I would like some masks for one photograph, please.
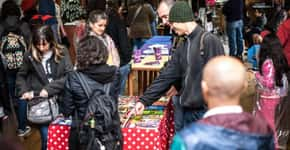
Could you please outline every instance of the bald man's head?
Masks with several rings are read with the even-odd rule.
[[[202,86],[204,96],[207,101],[212,98],[216,99],[225,100],[230,100],[239,99],[240,96],[247,82],[246,81],[246,69],[242,63],[237,59],[229,56],[219,56],[210,60],[205,66],[203,71]]]

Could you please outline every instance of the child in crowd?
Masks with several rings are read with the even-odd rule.
[[[254,114],[258,116],[263,116],[268,123],[271,127],[274,132],[275,136],[275,145],[278,149],[278,142],[279,136],[277,132],[276,106],[280,103],[287,94],[288,88],[288,83],[286,75],[288,71],[287,61],[283,53],[282,46],[278,38],[275,34],[270,33],[270,34],[266,36],[261,44],[261,49],[259,55],[259,71],[255,73],[257,84],[257,101]]]
[[[248,49],[247,58],[248,61],[251,65],[252,63],[252,68],[253,70],[257,70],[258,68],[258,56],[260,49],[260,45],[262,42],[262,37],[258,34],[254,34],[253,37],[253,41],[254,45],[253,45]]]

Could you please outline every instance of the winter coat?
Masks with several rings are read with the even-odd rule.
[[[86,112],[88,101],[89,100],[86,95],[77,77],[75,72],[73,72],[68,75],[67,81],[65,83],[65,88],[63,100],[64,103],[62,107],[63,107],[63,114],[66,116],[74,115],[74,111],[77,110],[79,119],[83,119],[84,116]],[[119,89],[118,83],[115,81],[118,80],[119,75],[115,66],[110,66],[106,64],[104,65],[93,65],[89,67],[89,71],[81,70],[80,72],[88,76],[87,81],[88,79],[88,85],[92,88],[92,92],[94,89],[101,88],[96,86],[95,82],[98,82],[102,84],[113,83],[113,82],[117,84],[111,84],[110,91],[110,95],[113,96],[117,103],[118,96],[117,92]],[[79,104],[77,105],[74,104]]]
[[[16,88],[17,94],[20,98],[25,92],[34,91],[34,95],[38,95],[42,89],[46,89],[48,93],[48,97],[56,95],[54,94],[59,94],[63,91],[64,85],[66,79],[66,75],[73,70],[73,67],[68,53],[67,50],[63,49],[64,53],[64,57],[61,59],[59,63],[56,63],[54,59],[54,55],[52,55],[50,59],[48,61],[50,62],[53,81],[49,82],[48,78],[47,78],[43,67],[41,63],[42,62],[37,62],[32,56],[32,55],[31,51],[25,53],[23,63],[17,75],[16,84]]]
[[[65,83],[65,87],[63,99],[61,103],[61,110],[65,117],[72,116],[78,120],[83,120],[88,106],[89,100],[86,94],[81,85],[76,72],[71,72],[68,76],[67,80]],[[82,70],[77,70],[82,73],[86,76],[88,84],[91,88],[92,91],[104,88],[97,85],[96,82],[103,84],[111,83],[109,95],[115,100],[115,104],[118,105],[118,91],[120,90],[119,75],[118,69],[114,66],[110,66],[106,64],[101,65],[91,65],[88,69]],[[120,120],[119,115],[117,110],[113,117],[114,123],[113,121],[114,127],[113,133],[119,141],[122,138],[120,124]],[[74,133],[77,126],[77,122],[73,122],[72,127]],[[77,114],[77,116],[74,115]]]
[[[230,0],[226,2],[224,6],[222,12],[223,10],[223,13],[226,17],[226,21],[228,22],[232,22],[240,20],[244,19],[243,18],[243,13],[244,15],[243,10],[244,4],[243,0]]]
[[[258,119],[248,113],[241,113],[237,114],[228,114],[214,115],[203,119],[197,123],[192,123],[191,125],[184,129],[175,136],[173,142],[171,149],[174,150],[180,149],[195,150],[205,150],[203,149],[212,150],[236,150],[240,149],[249,150],[259,150],[261,149],[274,150],[274,141],[271,128],[267,124],[264,120],[260,118]]]
[[[184,41],[179,46],[166,67],[162,71],[159,76],[155,79],[149,88],[145,91],[143,96],[140,97],[140,102],[147,106],[150,105],[157,100],[164,94],[165,94],[174,83],[179,82],[181,89],[179,89],[180,98],[180,103],[184,106],[198,110],[199,109],[204,109],[205,104],[204,103],[201,91],[201,83],[202,71],[203,67],[208,60],[213,57],[220,55],[224,55],[224,49],[222,44],[218,38],[212,34],[208,34],[204,37],[203,42],[204,48],[203,50],[205,54],[201,55],[200,48],[200,43],[201,37],[204,32],[201,27],[197,26],[192,33],[188,35]]]
[[[153,21],[154,21],[155,17],[155,16],[154,12],[150,4],[137,5],[137,4],[129,7],[128,12],[128,22],[127,22],[130,29],[129,37],[134,39],[135,38],[150,38],[152,35],[151,26],[150,26]],[[136,17],[134,21],[133,19],[136,12],[140,5],[141,8],[142,7],[139,13]]]
[[[283,47],[284,53],[287,59],[289,67],[290,65],[290,19],[288,19],[282,23],[278,28],[277,33],[278,38],[279,38],[281,43]]]
[[[131,60],[132,54],[132,50],[129,39],[127,33],[126,27],[124,22],[123,22],[115,11],[112,10],[108,12],[109,18],[108,24],[106,28],[106,33],[112,38],[119,53],[120,59],[120,66],[122,66],[128,64]]]

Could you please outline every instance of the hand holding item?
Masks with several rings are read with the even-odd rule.
[[[33,91],[29,91],[31,92],[25,92],[21,97],[21,99],[30,100],[34,97],[34,95]]]
[[[135,106],[134,110],[133,110],[136,115],[142,115],[143,112],[145,107],[144,104],[140,103],[142,102],[137,102]]]
[[[171,97],[177,95],[178,92],[177,91],[175,87],[174,86],[170,86],[172,87],[167,91],[166,95],[167,97]]]
[[[43,89],[42,89],[39,95],[41,97],[48,97],[48,93],[47,90]]]

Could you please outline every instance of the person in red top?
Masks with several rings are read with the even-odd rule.
[[[277,32],[277,36],[278,36],[283,47],[284,53],[287,59],[289,67],[290,65],[290,3],[288,0],[285,5],[285,9],[287,12],[288,17],[287,20],[284,21],[278,28]]]

